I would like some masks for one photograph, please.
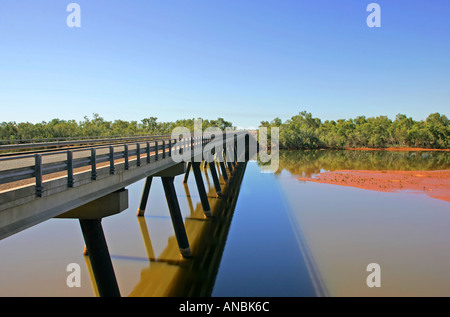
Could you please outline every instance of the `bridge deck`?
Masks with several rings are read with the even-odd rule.
[[[52,218],[104,196],[124,188],[129,185],[146,177],[151,176],[174,167],[178,164],[171,157],[171,148],[165,138],[164,148],[159,148],[160,143],[141,145],[114,145],[111,153],[111,147],[101,147],[85,150],[67,151],[72,152],[69,159],[67,152],[60,153],[29,155],[14,159],[0,159],[0,214],[0,240],[48,219]],[[206,144],[217,141],[204,138],[197,139],[193,138],[179,141],[177,150],[198,147],[202,149]],[[237,138],[233,135],[233,142],[245,135],[237,133]],[[224,146],[229,139],[217,140]],[[123,148],[122,152],[117,152],[119,148]]]

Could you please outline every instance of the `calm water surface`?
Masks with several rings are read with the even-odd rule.
[[[341,186],[299,181],[298,177],[310,176],[324,171],[343,169],[362,169],[423,170],[450,169],[450,154],[437,152],[415,153],[362,152],[346,151],[281,152],[278,174],[260,173],[265,168],[254,161],[248,163],[237,195],[232,195],[235,199],[223,206],[215,196],[209,172],[203,175],[208,184],[210,201],[216,218],[210,221],[204,219],[193,175],[184,187],[181,176],[176,178],[176,188],[188,235],[194,255],[194,260],[182,260],[179,256],[171,222],[160,180],[153,181],[145,218],[137,218],[136,214],[144,181],[138,182],[129,187],[129,208],[118,215],[103,219],[102,223],[122,296],[354,296],[450,296],[450,203],[423,195],[408,192],[388,193]],[[0,296],[96,296],[96,286],[92,281],[89,260],[82,255],[84,243],[77,220],[53,219],[0,241]],[[381,266],[381,288],[370,288],[366,286],[367,265],[374,262]],[[68,288],[66,284],[68,263],[78,263],[81,267],[81,288]]]
[[[289,206],[295,227],[301,232],[303,243],[308,246],[312,259],[330,296],[450,296],[450,203],[421,194],[409,192],[388,193],[342,186],[298,181],[297,177],[309,177],[321,172],[345,169],[376,170],[450,170],[450,156],[448,152],[385,152],[333,151],[310,151],[308,152],[285,152],[280,155],[280,170],[276,180]],[[369,263],[378,263],[381,268],[381,288],[369,288],[366,284],[366,279],[369,273],[365,269]]]

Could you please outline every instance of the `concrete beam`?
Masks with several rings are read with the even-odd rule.
[[[174,177],[178,175],[184,174],[186,171],[186,163],[182,162],[181,162],[164,170],[157,173],[152,176],[157,177]]]
[[[54,218],[88,219],[99,219],[120,213],[128,208],[128,189],[123,189],[107,195],[76,208]]]

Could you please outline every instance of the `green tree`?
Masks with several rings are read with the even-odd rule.
[[[433,147],[438,148],[447,148],[449,145],[450,129],[449,131],[450,123],[448,118],[444,115],[437,113],[433,113],[428,116],[426,120],[426,128],[430,133],[432,135],[432,139],[431,143]]]

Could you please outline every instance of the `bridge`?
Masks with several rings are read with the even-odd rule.
[[[197,189],[200,197],[203,214],[206,219],[214,216],[208,199],[200,168],[209,167],[213,182],[216,197],[233,201],[226,193],[233,192],[229,187],[239,183],[245,169],[246,161],[250,155],[250,144],[254,137],[247,132],[223,133],[222,137],[192,134],[174,139],[170,136],[149,136],[123,140],[89,140],[28,144],[7,145],[1,150],[28,150],[26,154],[14,153],[0,158],[0,240],[52,218],[63,218],[78,219],[85,242],[85,253],[89,259],[99,296],[121,296],[118,286],[101,223],[102,218],[114,215],[128,208],[128,193],[126,187],[145,178],[145,184],[137,213],[138,219],[144,215],[153,177],[161,177],[180,255],[184,258],[191,258],[192,254],[174,186],[174,178],[178,175],[184,175],[183,182],[187,181],[191,171],[194,175]],[[220,185],[219,174],[225,183]]]

